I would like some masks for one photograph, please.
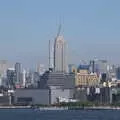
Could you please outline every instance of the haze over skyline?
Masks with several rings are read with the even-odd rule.
[[[64,38],[67,42],[69,50],[69,55],[71,59],[70,62],[73,63],[79,63],[80,60],[87,60],[96,58],[101,59],[106,59],[112,62],[120,63],[120,58],[119,54],[120,48],[120,12],[119,14],[120,8],[120,1],[118,0],[112,1],[114,0],[102,0],[98,1],[94,0],[64,0],[50,0],[52,1],[44,0],[5,0],[0,2],[0,59],[6,59],[10,61],[17,61],[27,66],[34,65],[38,62],[45,64],[48,64],[48,44],[49,40],[54,40],[56,36],[60,20],[62,24],[62,33]]]

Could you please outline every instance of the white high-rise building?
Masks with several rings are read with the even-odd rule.
[[[26,73],[25,69],[23,69],[22,76],[22,84],[24,88],[26,84]]]
[[[9,67],[8,62],[7,60],[0,60],[0,76],[3,76],[1,77],[5,76],[6,72]]]
[[[41,76],[45,71],[46,70],[44,64],[40,64],[38,63],[36,67],[36,72],[38,72]]]
[[[66,58],[67,60],[66,51],[66,42],[64,41],[64,37],[59,35],[58,35],[55,40],[54,47],[54,68],[55,72],[67,72],[67,61]]]

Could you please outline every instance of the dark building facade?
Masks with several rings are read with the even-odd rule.
[[[49,88],[49,86],[60,86],[65,89],[74,88],[75,84],[75,74],[71,73],[70,74],[61,72],[51,72],[47,71],[47,72],[42,75],[44,76],[41,76],[40,83],[40,87],[43,88]]]
[[[7,85],[10,89],[11,88],[15,87],[15,75],[16,77],[15,70],[13,69],[8,69],[7,72]]]
[[[89,70],[93,73],[96,72],[95,67],[95,62],[96,61],[92,60],[90,62],[90,69],[92,70]]]
[[[22,72],[21,68],[21,64],[20,63],[16,63],[15,66],[15,70],[16,78],[15,76],[16,81],[16,84],[19,84],[20,86],[21,82],[21,70]]]
[[[116,68],[116,77],[119,81],[120,79],[120,67]]]
[[[14,96],[14,102],[15,104],[19,104],[24,105],[25,104],[26,106],[26,104],[30,105],[41,104],[46,105],[50,104],[50,96],[49,91],[50,93],[49,89],[16,89]]]
[[[66,98],[66,99],[73,98],[73,94],[74,90],[72,89],[62,89],[58,87],[50,87],[50,89],[16,89],[14,96],[14,104],[25,105],[34,105],[39,104],[40,106],[40,104],[44,105],[55,104],[58,102],[57,100],[59,97]]]
[[[110,100],[112,100],[112,96],[111,89],[109,87],[105,87],[97,88],[92,87],[90,88],[89,89],[89,94],[88,92],[87,97],[88,101],[90,101],[100,104],[109,104],[113,101]]]

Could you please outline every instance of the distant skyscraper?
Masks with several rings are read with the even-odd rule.
[[[54,49],[52,44],[50,40],[49,41],[49,70],[53,70],[54,66],[54,56],[53,58],[54,55],[53,49],[54,51]]]
[[[106,60],[102,60],[96,59],[92,61],[90,61],[90,68],[91,70],[90,71],[94,73],[95,72],[99,74],[100,72],[100,74],[105,73],[109,72],[108,71],[108,62]]]
[[[55,40],[54,47],[54,70],[57,72],[67,72],[67,68],[66,57],[66,42],[64,40],[63,36],[57,36]]]
[[[4,60],[0,60],[0,75],[3,76],[4,76],[8,68],[8,61]]]
[[[15,76],[16,78],[15,73],[15,69],[13,68],[8,68],[7,73],[7,84],[9,88],[13,88],[15,84]]]
[[[91,61],[90,62],[90,68],[89,66],[90,72],[94,73],[95,71],[96,73],[95,68],[95,61],[93,60]]]
[[[45,71],[46,70],[44,64],[37,64],[36,68],[36,72],[40,74],[41,76]]]
[[[119,81],[120,79],[120,67],[116,68],[116,76]]]
[[[21,82],[21,70],[22,72],[21,68],[22,70],[21,65],[20,63],[16,63],[15,65],[15,69],[16,79],[16,84],[20,84]]]
[[[26,73],[25,69],[23,69],[22,76],[22,86],[25,87],[26,83]]]

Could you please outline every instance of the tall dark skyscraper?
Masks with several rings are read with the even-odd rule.
[[[96,72],[95,69],[95,61],[93,59],[91,62],[90,60],[90,65],[91,71],[92,73]]]
[[[21,65],[20,63],[16,63],[15,65],[15,69],[16,79],[16,84],[20,84],[21,80],[21,70],[22,72],[21,68],[22,70]]]
[[[7,71],[7,84],[9,88],[13,88],[15,84],[15,77],[16,79],[15,70],[13,68],[9,68]]]
[[[116,76],[119,81],[120,79],[120,67],[116,68]]]

